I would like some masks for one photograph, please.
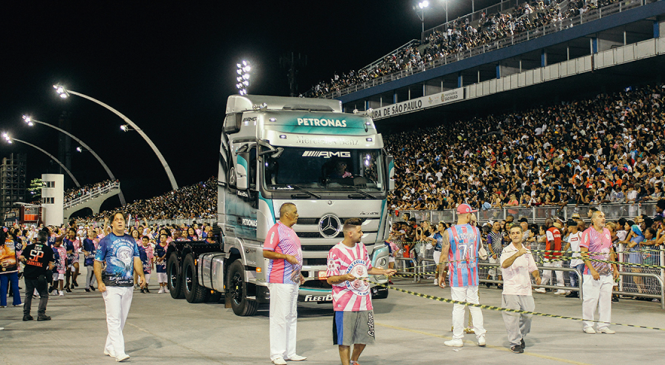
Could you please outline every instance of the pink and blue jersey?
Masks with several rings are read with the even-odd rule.
[[[479,282],[478,275],[478,251],[480,247],[480,233],[477,228],[468,224],[455,225],[447,230],[450,246],[448,257],[449,263],[449,286],[454,287],[479,286]]]
[[[294,230],[280,222],[278,222],[268,231],[263,249],[274,252],[294,256],[297,260],[299,264],[293,265],[284,259],[270,260],[266,276],[269,283],[292,284],[299,284],[299,279],[302,268],[302,255],[301,244],[299,238]]]
[[[580,247],[584,247],[588,249],[590,258],[596,260],[602,260],[609,261],[612,245],[611,234],[608,228],[603,228],[603,232],[598,232],[594,227],[590,227],[582,233],[582,237]],[[609,263],[601,262],[591,262],[591,264],[600,275],[607,275],[612,272],[612,268]],[[589,267],[585,264],[583,275],[591,275]]]

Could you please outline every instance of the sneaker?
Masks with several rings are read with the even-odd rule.
[[[158,290],[158,294],[160,294],[164,293],[164,287],[160,287],[159,292]]]
[[[356,361],[355,361],[351,360],[350,365],[361,365]]]
[[[168,287],[164,287],[164,292],[166,293],[170,293],[170,289],[169,291]]]
[[[20,304],[17,304],[13,305],[13,307],[21,307],[24,305]]]
[[[303,356],[297,355],[293,355],[295,356],[292,356],[285,360],[292,361],[303,361],[307,359],[308,358]]]
[[[124,354],[116,356],[116,362],[122,362],[127,360],[130,359],[130,356],[126,354]]]
[[[91,291],[95,291],[97,289],[95,287],[91,286],[90,289]]]
[[[72,292],[70,288],[68,287],[66,287],[65,290],[66,292],[71,293]]]
[[[75,280],[72,285],[74,286],[72,287],[78,287],[79,286],[77,282]]]
[[[521,342],[521,344],[520,345],[523,350],[527,347],[526,346],[524,339],[522,337]]]
[[[546,289],[544,288],[538,288],[534,290],[536,291],[534,292],[540,293],[544,293],[542,294],[546,293]]]
[[[145,289],[141,288],[140,291],[142,294],[145,294]]]
[[[28,314],[23,316],[23,321],[27,321],[34,320],[34,318],[30,315]]]
[[[7,306],[0,306],[0,308],[7,308]]]
[[[560,290],[558,290],[553,294],[558,295],[565,295],[568,293],[564,290],[558,289]]]
[[[454,347],[463,347],[463,341],[460,339],[452,339],[454,340],[446,341],[444,343],[445,346]]]
[[[595,334],[597,333],[594,329],[593,327],[588,327],[584,329],[583,332],[587,334]]]
[[[105,349],[103,353],[105,356],[109,356],[114,358],[116,357],[115,354],[113,354],[107,350]]]
[[[513,345],[512,347],[511,345],[511,350],[513,353],[520,354],[524,352],[524,351],[520,345]]]
[[[64,291],[58,291],[59,295],[58,293],[59,296],[64,296]]]
[[[483,336],[478,337],[478,346],[480,347],[484,347],[486,346],[486,342],[484,334]]]
[[[150,293],[149,289],[146,287],[145,290],[146,293]]]
[[[574,291],[572,291],[568,293],[565,297],[570,298],[578,298],[579,296],[578,292]]]
[[[619,297],[615,295],[613,296],[612,297],[612,302],[619,302]]]
[[[606,328],[599,329],[598,328],[597,333],[606,334],[614,334],[617,332],[611,329],[606,327]]]
[[[46,321],[51,320],[51,317],[50,316],[39,314],[41,315],[38,315],[37,321]]]
[[[277,359],[272,360],[273,364],[278,365],[285,365],[287,364],[285,360],[281,357],[275,358]]]
[[[433,284],[434,282],[434,286],[438,286],[438,279],[434,279]]]
[[[86,293],[87,292],[91,292],[92,291],[88,288],[85,288]]]

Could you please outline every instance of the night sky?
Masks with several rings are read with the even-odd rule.
[[[107,164],[122,184],[127,201],[155,196],[171,189],[168,179],[157,158],[138,133],[120,131],[121,119],[100,106],[76,96],[62,101],[51,87],[57,83],[100,100],[119,110],[141,127],[155,143],[169,164],[180,186],[196,183],[216,174],[220,135],[227,97],[235,92],[236,63],[242,59],[250,60],[254,66],[249,94],[289,96],[286,69],[280,67],[280,57],[292,51],[307,56],[308,64],[298,75],[299,92],[304,92],[319,80],[328,79],[334,74],[360,68],[414,38],[419,38],[421,22],[411,7],[417,2],[392,0],[362,1],[350,1],[27,1],[4,1],[0,7],[0,60],[2,75],[0,90],[0,130],[41,147],[57,157],[59,132],[44,126],[29,127],[22,122],[21,115],[27,113],[42,121],[56,125],[63,112],[68,113],[71,124],[70,132],[91,146]],[[75,153],[76,141],[71,142],[71,170],[82,185],[108,178],[101,165],[88,153]],[[28,155],[28,179],[39,177],[45,172],[55,172],[58,166],[41,152],[19,143],[8,145],[0,144],[0,158],[16,151]],[[446,21],[442,0],[433,0],[426,17],[426,29]],[[450,19],[471,12],[471,0],[449,0]],[[476,9],[498,1],[476,0]],[[66,177],[66,189],[74,184]]]

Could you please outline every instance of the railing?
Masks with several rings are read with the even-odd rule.
[[[350,94],[362,90],[397,80],[409,76],[468,58],[509,46],[534,39],[595,20],[662,0],[622,0],[622,1],[589,11],[584,14],[554,22],[547,25],[508,37],[464,51],[448,55],[442,58],[426,63],[421,67],[413,68],[393,73],[361,83],[320,96],[322,98],[326,98],[330,99]]]
[[[550,218],[562,217],[566,220],[572,217],[573,214],[578,213],[583,218],[587,218],[588,213],[591,208],[595,208],[604,212],[607,220],[617,220],[621,218],[632,218],[644,214],[651,216],[656,214],[656,201],[650,201],[648,202],[629,204],[600,204],[573,206],[565,206],[509,207],[485,210],[480,210],[475,214],[479,223],[484,223],[490,221],[505,220],[510,214],[516,221],[522,217],[526,217],[530,223],[541,223]],[[456,211],[453,209],[440,211],[422,210],[399,210],[395,212],[400,215],[392,220],[398,222],[402,221],[403,214],[408,213],[410,217],[415,218],[419,222],[425,220],[434,223],[442,221],[447,222],[456,222]]]
[[[82,195],[71,200],[66,201],[64,204],[64,209],[67,209],[90,200],[98,197],[105,194],[109,193],[111,190],[120,189],[120,182],[112,182],[106,185],[92,190]]]

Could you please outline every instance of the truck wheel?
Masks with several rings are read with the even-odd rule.
[[[192,254],[187,254],[183,262],[182,281],[182,287],[186,300],[190,303],[198,303],[205,302],[209,293],[207,289],[198,284],[197,271]]]
[[[258,301],[247,299],[247,284],[244,280],[244,267],[239,259],[230,264],[228,275],[228,294],[234,314],[241,316],[251,316],[256,314],[258,307]]]
[[[182,285],[182,276],[179,272],[179,260],[176,254],[173,252],[167,261],[167,285],[171,295],[172,299],[182,299],[185,297],[183,292]]]

